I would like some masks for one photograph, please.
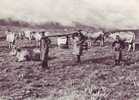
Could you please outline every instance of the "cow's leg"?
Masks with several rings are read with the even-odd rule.
[[[39,41],[37,40],[35,40],[35,44],[38,49],[39,46]]]
[[[104,41],[102,39],[100,42],[100,46],[103,46],[104,45]]]
[[[10,48],[10,41],[8,44],[8,48]]]
[[[39,45],[39,41],[36,41],[36,46],[38,49]]]
[[[11,43],[9,43],[9,49],[11,49]]]
[[[131,49],[132,45],[129,43],[128,46],[128,53]]]
[[[31,37],[27,37],[29,38],[30,41],[31,39]]]
[[[136,44],[134,43],[132,45],[133,51],[134,53],[136,46]]]
[[[88,42],[88,46],[91,47],[92,45],[92,41],[90,39]]]
[[[39,39],[38,43],[39,47],[38,45],[39,48],[41,44]]]
[[[12,50],[13,49],[15,45],[15,42],[17,41],[14,40],[11,45]]]

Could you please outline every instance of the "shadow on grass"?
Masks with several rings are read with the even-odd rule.
[[[79,66],[83,64],[94,64],[92,63],[100,64],[109,65],[113,65],[113,63],[112,56],[104,56],[106,57],[94,58],[95,59],[91,58],[86,60],[82,60],[81,63],[77,63],[76,61],[66,61],[68,62],[63,61],[62,63],[64,63],[63,66],[77,66],[78,65]]]

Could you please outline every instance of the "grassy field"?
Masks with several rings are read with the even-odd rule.
[[[50,48],[50,55],[49,64],[50,70],[46,71],[41,71],[40,61],[35,61],[17,62],[15,57],[9,55],[9,51],[7,43],[5,40],[1,39],[0,44],[0,94],[1,100],[139,100],[139,51],[137,50],[133,53],[128,54],[128,52],[124,49],[124,62],[122,62],[121,66],[114,66],[113,57],[113,52],[111,48],[111,44],[106,42],[104,47],[100,47],[93,43],[86,52],[85,50],[82,56],[82,64],[75,64],[76,59],[72,53],[72,48],[67,49],[63,49],[56,47]],[[22,40],[18,40],[15,44],[19,47],[35,47],[35,41],[31,41],[33,42]],[[55,45],[56,40],[54,37],[52,40]],[[3,34],[0,35],[3,37]]]

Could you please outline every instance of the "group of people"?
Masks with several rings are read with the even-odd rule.
[[[38,42],[39,44],[41,43],[39,43],[42,36],[42,33],[45,33],[45,36],[47,36],[48,32],[42,31],[37,31],[39,32],[33,31],[26,31],[14,32],[9,29],[5,32],[6,34],[6,39],[9,44],[9,48],[11,48],[15,45],[15,41],[19,39],[22,40],[35,40],[36,42],[36,46]]]
[[[86,37],[81,33],[83,32],[79,31],[75,33],[74,33],[72,37],[73,41],[72,39],[73,43],[73,53],[76,55],[77,59],[77,63],[80,63],[81,61],[81,56],[83,52],[84,48],[83,50],[84,47],[83,47],[86,40]],[[123,49],[125,48],[126,44],[125,40],[124,40],[119,36],[121,35],[116,35],[116,37],[113,42],[112,45],[112,47],[114,55],[114,64],[116,65],[120,65],[121,61],[123,61],[123,56],[122,58],[123,54]],[[126,51],[130,52],[132,47],[133,51],[135,51],[135,35],[134,38],[131,38],[128,44],[128,50]],[[104,46],[104,38],[105,34],[99,34],[94,41],[95,44],[99,39],[100,45],[100,46]]]
[[[71,41],[72,41],[72,45],[73,53],[76,57],[77,58],[76,61],[77,63],[81,63],[81,56],[82,56],[85,45],[87,38],[84,34],[83,35],[81,30],[78,31],[72,34]],[[49,69],[48,65],[49,49],[51,42],[51,41],[48,36],[46,36],[45,32],[42,32],[41,35],[39,43],[40,57],[40,59],[42,63],[42,68],[45,69]],[[112,47],[114,51],[114,57],[115,65],[119,65],[122,60],[122,49],[123,49],[125,45],[124,41],[121,40],[119,35],[116,35],[116,40],[112,43]],[[15,34],[9,31],[8,32],[7,39],[9,43],[9,48],[13,49],[13,47],[15,51]],[[100,46],[103,46],[104,44],[104,34],[100,34],[95,40],[94,43],[98,40],[100,40]],[[19,52],[21,52],[21,50],[19,49],[16,50]],[[26,52],[23,54],[27,54]]]
[[[11,50],[10,55],[16,56],[18,62],[28,60],[30,60],[32,56],[31,54],[35,53],[38,54],[39,52],[40,56],[41,57],[39,57],[42,62],[42,68],[46,69],[47,68],[48,70],[48,58],[49,48],[51,41],[48,37],[47,38],[45,32],[41,32],[41,37],[38,38],[40,38],[39,41],[39,47],[40,47],[38,51],[38,49],[34,49],[30,51],[29,50],[25,50],[21,48],[17,48],[15,43],[16,39],[16,35],[15,33],[10,31],[9,29],[6,33],[6,39],[9,44],[8,45],[9,49]]]

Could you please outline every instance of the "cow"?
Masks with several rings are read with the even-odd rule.
[[[21,31],[22,32],[16,32],[16,39],[21,39],[22,41],[25,37],[25,33]]]
[[[17,62],[20,62],[28,60],[28,59],[30,55],[28,51],[29,50],[23,50],[18,48],[16,54]]]
[[[84,35],[88,37],[88,39],[93,40],[94,40],[94,42],[95,44],[98,40],[99,42],[101,47],[102,46],[104,45],[104,37],[105,35],[103,31],[98,31],[100,32],[89,32]]]
[[[33,38],[37,41],[40,41],[42,36],[41,33],[42,32],[36,32],[33,34]]]
[[[135,33],[130,31],[126,32],[118,32],[112,33],[108,36],[114,40],[116,39],[116,35],[119,35],[121,39],[122,40],[126,43],[128,44],[128,51],[132,51],[131,50],[134,52],[136,47],[135,46]]]
[[[15,49],[16,54],[12,55],[14,56],[15,55],[17,59],[17,62],[20,62],[33,60],[37,61],[40,60],[40,49],[36,48],[32,50],[24,49],[19,48]]]
[[[33,32],[32,36],[32,40],[33,38],[36,42],[36,47],[37,45],[38,43],[40,47],[40,41],[42,37],[41,32]]]
[[[22,31],[17,33],[20,34],[20,39],[24,40],[23,39],[25,38],[25,33]]]
[[[25,37],[26,39],[31,40],[32,39],[32,35],[31,31],[24,31]]]

